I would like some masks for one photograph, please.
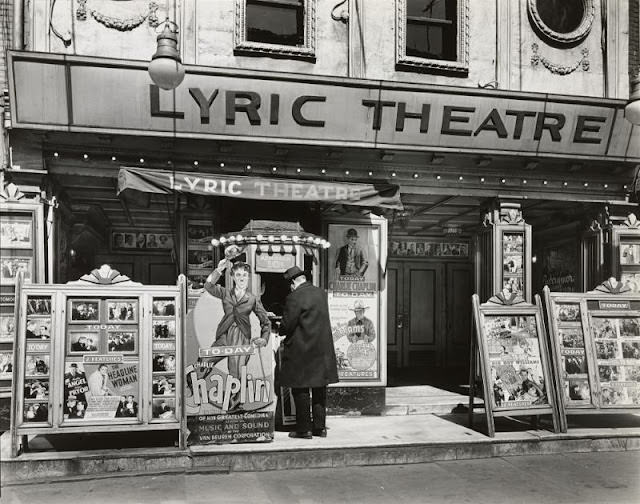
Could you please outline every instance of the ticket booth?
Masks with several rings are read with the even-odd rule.
[[[284,280],[283,273],[292,266],[298,266],[306,272],[309,280],[318,282],[321,250],[329,247],[329,242],[322,237],[306,232],[299,223],[259,220],[252,220],[240,230],[226,233],[211,240],[212,247],[223,249],[224,257],[235,265],[248,264],[249,277],[248,294],[241,299],[220,300],[233,288],[233,267],[227,267],[222,278],[214,278],[218,288],[190,292],[189,311],[186,318],[187,340],[185,366],[186,410],[190,444],[246,442],[268,442],[273,440],[276,420],[292,416],[290,400],[282,400],[283,393],[276,389],[275,368],[280,338],[277,334],[277,323],[281,319],[284,301],[289,291],[289,284]],[[265,310],[256,305],[250,313],[251,335],[243,344],[219,343],[226,337],[219,329],[226,317],[234,316],[232,311],[254,303],[258,299]],[[265,347],[251,343],[264,335],[265,315],[271,328]],[[278,406],[286,411],[277,411]]]

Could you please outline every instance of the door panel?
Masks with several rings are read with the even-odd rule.
[[[473,292],[472,277],[472,268],[470,264],[450,264],[446,265],[447,283],[446,289],[447,297],[446,307],[447,311],[446,350],[446,357],[445,366],[450,367],[468,366],[469,359],[471,331],[471,296]]]
[[[471,324],[470,302],[473,286],[472,266],[468,263],[443,263],[408,261],[390,261],[387,270],[388,322],[388,341],[387,352],[389,368],[420,368],[436,366],[440,368],[460,368],[468,365]]]
[[[437,320],[436,301],[436,277],[438,276],[436,270],[432,268],[426,269],[408,267],[404,274],[408,274],[409,282],[409,296],[407,299],[409,303],[409,329],[408,340],[411,347],[419,348],[426,347],[432,348],[436,341]]]
[[[401,315],[403,308],[402,291],[402,264],[389,261],[387,268],[387,301],[388,305],[387,328],[387,362],[389,368],[401,367],[401,348],[398,342],[402,339],[403,324],[401,319]]]

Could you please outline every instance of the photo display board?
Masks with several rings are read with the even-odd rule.
[[[0,203],[0,397],[10,397],[12,388],[14,342],[16,338],[15,288],[17,277],[21,273],[24,283],[44,282],[44,248],[41,230],[42,226],[43,214],[41,205],[25,198],[22,200],[8,203],[4,202]]]
[[[182,320],[179,316],[184,290],[184,276],[178,286],[142,286],[110,269],[102,276],[94,270],[97,279],[120,279],[118,285],[83,285],[81,281],[64,284],[36,285],[20,284],[16,292],[21,306],[17,323],[13,423],[14,448],[17,453],[17,437],[26,434],[51,434],[67,432],[97,432],[170,429],[180,430],[180,444],[183,444],[181,406],[181,374]]]
[[[523,231],[517,231],[503,230],[501,234],[501,240],[503,283],[502,287],[510,293],[525,297],[526,281],[525,274],[528,274],[525,267],[527,265],[525,254],[527,244],[525,243],[527,234]]]
[[[486,303],[480,304],[478,296],[474,294],[472,298],[476,335],[484,393],[485,412],[487,417],[489,435],[493,436],[495,432],[493,416],[540,415],[550,413],[553,418],[554,430],[558,431],[559,427],[549,354],[540,308],[525,302],[518,296],[507,297],[500,295],[493,297]]]
[[[578,413],[593,412],[594,408],[602,412],[618,412],[640,408],[640,296],[623,284],[611,279],[593,291],[577,294],[551,292],[547,286],[544,290],[544,299],[547,312],[555,370],[560,386],[560,407],[567,413]]]

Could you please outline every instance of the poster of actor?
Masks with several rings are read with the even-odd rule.
[[[226,259],[220,262],[209,276],[203,291],[186,317],[185,398],[188,428],[191,434],[188,442],[199,443],[260,442],[272,441],[275,428],[275,409],[277,400],[274,388],[274,350],[269,319],[258,295],[252,293],[249,281],[253,274],[252,266],[240,261],[232,262],[233,256],[225,251]],[[226,276],[225,287],[219,285],[222,276]]]
[[[378,324],[378,295],[352,297],[332,296],[329,300],[329,305],[331,316],[332,330],[340,380],[347,380],[378,379],[380,375]]]
[[[109,362],[87,363],[75,362],[68,365],[65,375],[65,418],[70,419],[99,420],[109,420],[125,416],[137,418],[139,391],[138,362]],[[130,413],[135,410],[135,414]]]
[[[379,258],[380,254],[379,241],[379,228],[371,226],[340,224],[330,224],[328,232],[328,238],[332,246],[329,250],[329,261],[328,259],[330,289],[341,290],[340,285],[335,285],[336,282],[370,282],[377,283],[379,272]]]
[[[86,395],[89,390],[83,363],[75,362],[67,363],[64,378],[64,419],[83,419],[86,409]]]

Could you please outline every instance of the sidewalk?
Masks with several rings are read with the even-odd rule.
[[[0,439],[2,454],[1,471],[2,485],[35,483],[44,481],[109,477],[140,474],[257,471],[291,469],[400,464],[510,456],[578,452],[640,450],[640,414],[604,415],[586,415],[570,417],[568,433],[555,434],[547,430],[548,422],[542,422],[536,430],[527,423],[509,418],[496,418],[496,437],[490,438],[484,434],[484,414],[476,413],[475,430],[467,428],[467,413],[455,414],[407,414],[399,416],[344,416],[328,418],[329,434],[327,438],[315,438],[311,440],[291,439],[286,432],[276,432],[274,442],[265,443],[192,446],[184,450],[170,447],[148,447],[70,451],[48,451],[25,453],[14,459],[10,459],[10,439],[7,432]],[[31,445],[46,449],[48,440],[34,440]]]

